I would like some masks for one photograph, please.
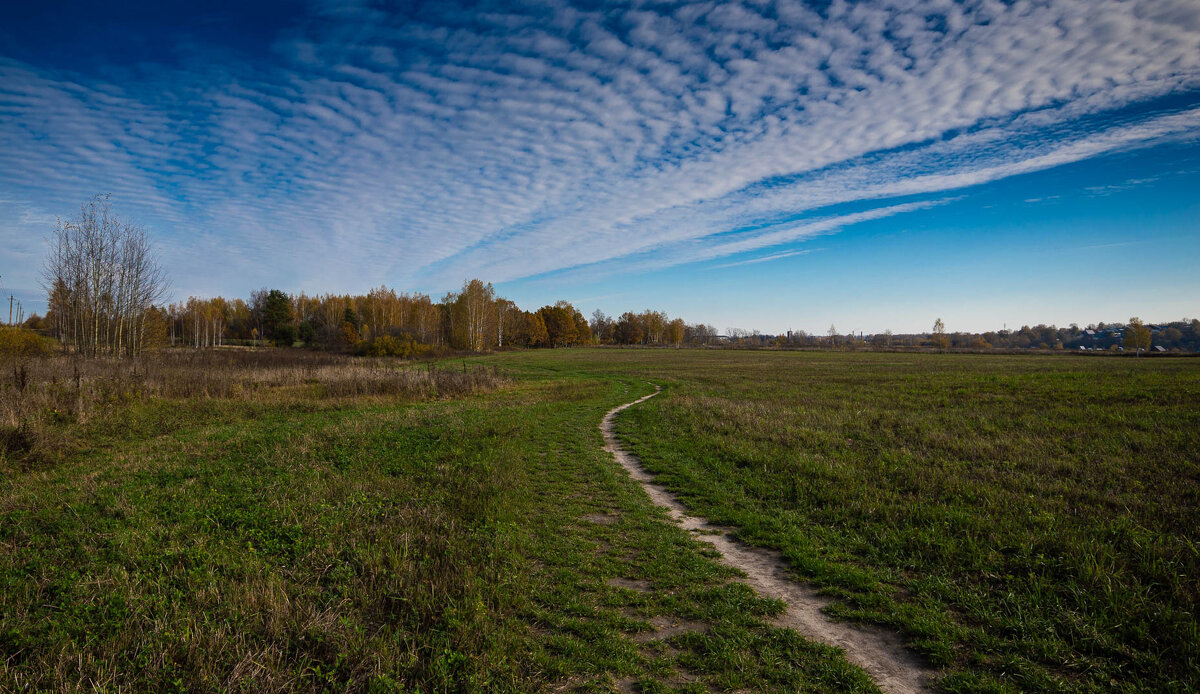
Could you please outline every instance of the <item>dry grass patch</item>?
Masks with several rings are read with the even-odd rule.
[[[0,380],[0,467],[5,463],[34,464],[57,460],[120,423],[132,411],[160,406],[185,407],[197,412],[219,413],[223,409],[262,409],[281,405],[304,408],[452,398],[495,388],[505,381],[493,368],[455,368],[389,358],[370,358],[294,350],[171,350],[131,359],[83,359],[59,353],[9,359],[13,377]]]

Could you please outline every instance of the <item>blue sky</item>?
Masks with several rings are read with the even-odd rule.
[[[260,286],[312,292],[361,292],[380,284],[440,295],[470,277],[483,277],[527,309],[565,297],[586,312],[654,308],[723,328],[864,331],[925,331],[939,315],[951,330],[1200,315],[1200,5],[1193,0],[1080,0],[1048,2],[573,3],[165,2],[98,7],[95,3],[5,3],[0,16],[0,283],[36,311],[44,305],[37,275],[54,217],[70,215],[94,192],[111,192],[115,207],[150,230],[180,299],[190,295],[244,296]]]

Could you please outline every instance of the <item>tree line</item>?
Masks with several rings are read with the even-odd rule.
[[[425,293],[405,293],[383,285],[364,294],[290,294],[276,288],[253,291],[248,298],[194,297],[163,305],[147,304],[116,319],[132,321],[137,327],[136,349],[121,349],[93,339],[94,331],[74,328],[103,313],[75,299],[74,283],[56,281],[52,288],[47,316],[33,316],[24,324],[58,338],[64,345],[85,354],[134,354],[146,348],[171,347],[214,348],[229,345],[303,346],[375,355],[406,356],[445,351],[484,351],[509,347],[553,348],[595,344],[656,345],[712,344],[718,336],[713,326],[689,325],[660,311],[627,312],[614,319],[597,310],[589,320],[567,300],[525,311],[512,301],[497,295],[492,284],[473,278],[437,301]]]
[[[769,346],[831,348],[917,348],[985,350],[1145,351],[1161,347],[1164,351],[1181,352],[1200,352],[1200,319],[1189,319],[1160,323],[1148,323],[1135,316],[1126,322],[1096,323],[1082,327],[1075,323],[1065,327],[1044,324],[982,332],[948,331],[944,322],[937,318],[929,332],[897,334],[889,330],[874,334],[842,333],[833,325],[825,335],[814,335],[801,330],[778,335],[764,335],[731,329],[728,343],[742,346],[763,347]]]
[[[114,215],[107,196],[97,195],[83,203],[76,218],[57,222],[42,277],[49,297],[47,316],[32,315],[23,325],[55,337],[67,348],[85,356],[134,356],[147,349],[171,346],[214,348],[233,343],[321,348],[375,355],[412,356],[428,352],[481,351],[510,347],[552,348],[594,344],[680,346],[723,345],[749,347],[930,347],[940,349],[999,349],[1143,350],[1200,351],[1200,320],[1151,325],[1132,317],[1128,324],[1101,324],[1060,328],[1045,325],[979,333],[949,332],[939,317],[929,333],[894,335],[890,330],[871,335],[842,334],[831,324],[827,335],[810,335],[802,330],[774,336],[730,327],[723,336],[712,325],[690,324],[659,311],[626,312],[615,318],[596,310],[589,319],[566,300],[528,311],[497,295],[492,285],[475,278],[436,301],[428,294],[399,292],[383,285],[364,294],[291,294],[265,287],[246,298],[196,297],[164,304],[170,286],[143,228]]]
[[[597,311],[589,322],[570,302],[560,301],[528,312],[497,294],[491,284],[474,278],[436,301],[427,294],[400,292],[383,285],[364,294],[290,294],[276,288],[253,291],[248,298],[196,297],[159,306],[150,304],[137,314],[138,350],[168,347],[215,348],[228,345],[300,346],[381,356],[409,356],[450,351],[484,351],[509,347],[550,348],[600,344],[659,345],[704,344],[714,340],[717,332],[710,326],[688,325],[659,311],[629,312],[614,320]],[[55,300],[60,288],[51,291],[50,309],[45,317],[32,316],[24,326],[50,334],[68,347],[85,354],[131,354],[137,352],[92,349],[72,327],[82,319],[75,303]]]
[[[483,351],[513,347],[552,348],[597,344],[658,345],[709,344],[718,337],[713,326],[689,325],[660,311],[627,312],[614,319],[597,310],[589,320],[567,300],[530,310],[523,310],[512,301],[497,295],[492,284],[473,278],[437,301],[422,293],[404,293],[383,285],[364,294],[289,294],[277,289],[253,291],[248,300],[194,297],[166,306],[161,312],[162,327],[154,332],[165,345],[207,348],[231,344],[297,345],[375,355],[410,356],[427,352],[454,351]]]
[[[398,292],[383,285],[362,295],[289,293],[265,287],[246,298],[190,297],[183,301],[163,303],[170,286],[143,228],[114,214],[107,195],[97,195],[84,202],[77,217],[57,222],[42,277],[48,294],[48,314],[31,316],[23,325],[55,337],[70,350],[88,356],[134,356],[145,350],[167,346],[214,348],[234,343],[300,345],[373,354],[409,356],[425,352],[450,350],[477,351],[509,347],[560,347],[591,344],[681,344],[686,338],[716,334],[704,326],[689,326],[660,312],[627,313],[613,321],[597,311],[589,322],[570,302],[560,301],[529,312],[496,294],[492,285],[473,278],[437,301],[427,294]]]

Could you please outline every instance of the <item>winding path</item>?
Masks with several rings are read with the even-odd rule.
[[[818,594],[816,590],[790,579],[784,559],[776,552],[748,546],[737,541],[725,530],[709,525],[705,520],[688,515],[679,500],[662,486],[656,484],[635,456],[623,448],[613,433],[614,419],[619,412],[659,394],[660,388],[655,386],[656,392],[609,410],[600,424],[607,450],[643,488],[655,504],[666,509],[673,520],[699,540],[710,544],[720,553],[724,562],[746,574],[744,582],[760,594],[786,602],[786,611],[775,621],[778,626],[790,628],[809,638],[843,649],[848,660],[863,669],[884,692],[903,694],[926,692],[933,673],[916,656],[906,649],[897,634],[881,629],[832,621],[822,610],[831,600]]]

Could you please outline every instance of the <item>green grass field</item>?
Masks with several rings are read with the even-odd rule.
[[[544,358],[559,368],[598,373],[633,374],[665,384],[667,393],[628,412],[617,430],[647,465],[701,517],[736,528],[742,540],[781,550],[798,573],[840,599],[836,615],[889,625],[908,636],[913,647],[947,672],[941,686],[951,691],[1185,691],[1200,686],[1200,632],[1196,616],[1200,586],[1200,361],[875,353],[579,352]]]
[[[734,528],[744,541],[781,550],[797,573],[837,597],[835,616],[888,625],[943,673],[939,686],[950,691],[1187,691],[1200,686],[1198,506],[1200,499],[1200,361],[968,355],[581,349],[504,353],[466,361],[498,368],[509,379],[495,388],[448,399],[345,399],[285,403],[151,398],[120,405],[91,444],[52,465],[0,460],[0,690],[381,691],[679,690],[875,691],[868,679],[837,652],[770,625],[782,605],[753,595],[699,543],[670,524],[604,452],[597,425],[606,410],[663,386],[665,393],[622,414],[617,432],[695,514]]]

